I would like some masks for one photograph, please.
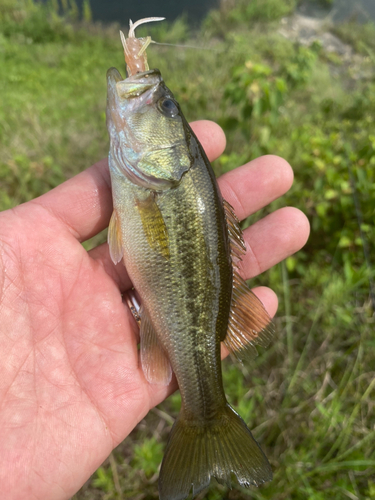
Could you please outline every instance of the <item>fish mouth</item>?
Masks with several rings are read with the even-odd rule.
[[[118,96],[122,99],[129,99],[139,97],[147,91],[154,89],[155,92],[157,88],[163,80],[160,71],[156,69],[151,70],[136,74],[129,77],[124,80],[116,81],[116,89]]]
[[[155,68],[155,69],[150,70],[143,72],[139,72],[124,79],[121,74],[116,68],[112,67],[107,72],[107,78],[114,79],[116,83],[120,81],[136,81],[145,79],[146,80],[153,76],[156,76],[162,79],[160,70]]]
[[[147,91],[153,88],[156,89],[163,81],[160,70],[154,69],[139,73],[136,74],[124,79],[121,74],[117,69],[112,67],[107,72],[107,80],[108,94],[111,94],[111,100],[120,98],[120,102],[136,97],[140,96]]]
[[[158,78],[162,79],[160,70],[155,68],[144,72],[139,72],[127,78],[126,79],[126,80],[131,81],[136,80],[134,81],[140,80],[147,79],[154,75],[160,77]]]

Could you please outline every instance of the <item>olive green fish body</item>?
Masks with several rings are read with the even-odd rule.
[[[256,343],[266,345],[269,340],[269,318],[233,268],[233,261],[245,250],[241,232],[231,208],[222,200],[213,172],[201,146],[183,116],[169,89],[165,86],[157,69],[123,79],[115,69],[108,72],[107,122],[111,141],[109,160],[112,183],[114,210],[109,229],[110,252],[115,264],[123,258],[130,277],[142,300],[141,317],[141,364],[147,380],[152,383],[169,383],[172,368],[177,378],[182,398],[181,412],[172,430],[162,465],[159,482],[160,499],[165,500],[184,500],[192,489],[194,494],[208,485],[212,476],[230,487],[232,473],[242,486],[257,485],[271,478],[272,474],[268,461],[243,421],[226,402],[221,376],[220,342],[224,341],[229,349],[236,354]],[[251,325],[249,334],[244,326],[247,321]]]
[[[192,161],[192,166],[175,189],[157,193],[135,186],[127,179],[122,179],[121,189],[114,188],[114,207],[121,220],[121,231],[126,267],[136,289],[142,297],[143,308],[151,319],[152,324],[168,356],[179,383],[185,412],[207,419],[216,408],[225,404],[221,378],[220,341],[225,335],[228,323],[232,281],[232,269],[229,245],[221,202],[215,183],[202,158]],[[151,247],[144,231],[141,215],[142,207],[150,197],[159,209],[167,232],[169,254],[166,258],[161,250]]]

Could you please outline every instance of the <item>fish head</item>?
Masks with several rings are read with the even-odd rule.
[[[133,183],[148,189],[161,190],[172,188],[179,184],[183,175],[190,167],[191,161],[186,136],[185,120],[178,105],[172,93],[164,83],[159,70],[156,69],[136,74],[124,79],[114,67],[107,72],[107,125],[111,142],[110,155],[110,166],[127,177]]]

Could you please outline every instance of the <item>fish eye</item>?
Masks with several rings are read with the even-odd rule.
[[[170,98],[162,97],[158,102],[158,106],[160,110],[165,116],[173,118],[177,116],[179,112],[178,108],[175,102]]]

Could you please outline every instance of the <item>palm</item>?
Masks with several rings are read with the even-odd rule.
[[[161,388],[159,397],[153,391],[153,402],[138,364],[136,338],[133,332],[129,312],[122,302],[118,287],[99,262],[93,260],[66,227],[38,204],[28,204],[3,215],[1,227],[2,255],[6,296],[2,304],[2,352],[6,361],[3,366],[6,382],[3,388],[1,420],[1,444],[7,455],[2,454],[2,462],[14,463],[20,455],[24,468],[35,464],[31,471],[37,485],[38,498],[55,498],[50,492],[42,494],[46,486],[56,488],[56,495],[62,484],[70,484],[65,493],[69,497],[81,484],[70,481],[72,471],[79,467],[82,474],[89,475],[147,412],[151,405],[166,396],[166,389]],[[14,483],[9,484],[9,494],[17,488],[21,499],[26,492],[19,491],[21,477],[14,477]],[[22,234],[15,234],[16,227],[23,227]],[[45,476],[48,483],[40,482],[40,476]],[[21,315],[18,319],[12,315],[16,311]]]
[[[70,497],[118,444],[146,414],[150,408],[164,399],[174,387],[149,386],[138,365],[137,338],[130,312],[123,303],[121,294],[130,284],[122,264],[115,267],[110,263],[106,244],[87,254],[80,242],[102,229],[108,223],[111,207],[107,171],[102,163],[39,199],[2,214],[0,218],[0,358],[2,374],[0,384],[0,442],[2,461],[0,476],[4,497],[9,499],[34,498],[62,499]],[[261,256],[255,245],[245,260],[243,271],[247,278],[296,250],[303,244],[307,233],[306,220],[297,212],[285,213],[282,220],[289,218],[293,243],[284,243],[282,252],[271,260],[266,252]],[[241,194],[241,188],[231,194],[235,178],[229,178],[221,184],[225,195],[243,218],[251,208]],[[209,141],[203,134],[203,142],[212,158],[220,152],[222,138],[216,128],[212,128]],[[271,293],[264,289],[259,292],[271,313],[275,311],[276,301]],[[284,183],[273,188],[276,195],[282,194],[291,182],[284,164]],[[277,196],[268,194],[263,201]]]

